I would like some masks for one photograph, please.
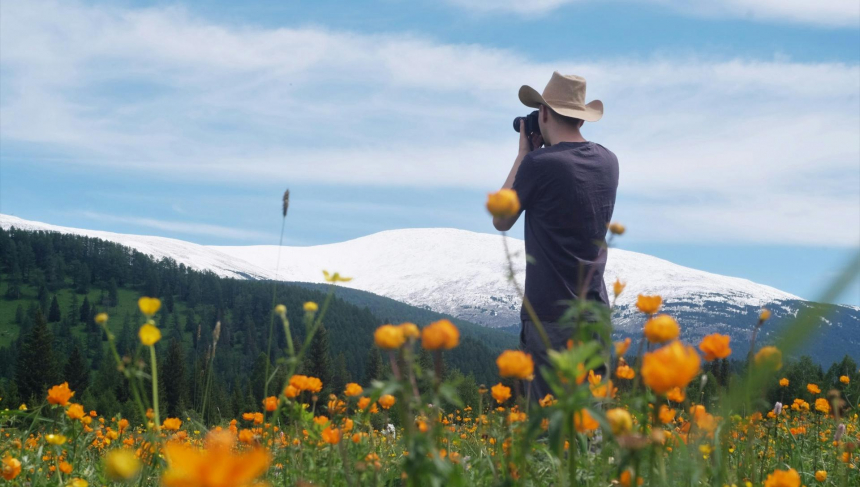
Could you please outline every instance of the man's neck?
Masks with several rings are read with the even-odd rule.
[[[576,131],[567,131],[557,134],[553,134],[551,146],[552,145],[565,142],[585,142],[587,141],[578,130]]]

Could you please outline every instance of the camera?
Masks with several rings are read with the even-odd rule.
[[[524,127],[527,135],[540,134],[540,129],[538,120],[539,112],[536,110],[524,117],[516,117],[513,122],[513,127],[516,132],[520,132],[520,120],[524,121]]]

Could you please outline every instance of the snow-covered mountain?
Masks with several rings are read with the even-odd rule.
[[[317,283],[324,282],[322,269],[354,278],[346,286],[384,296],[412,305],[447,314],[489,327],[506,327],[519,323],[519,299],[511,282],[506,279],[507,263],[501,236],[451,229],[410,229],[386,231],[340,243],[303,247],[253,246],[206,246],[170,238],[130,235],[62,227],[0,214],[0,226],[84,235],[116,242],[157,258],[168,257],[193,268],[212,271],[222,276],[243,279],[268,279]],[[605,278],[609,287],[617,278],[628,285],[618,300],[614,324],[619,335],[634,334],[642,320],[632,306],[638,294],[663,295],[666,310],[679,318],[685,330],[685,338],[691,341],[714,331],[729,333],[742,344],[748,336],[760,308],[766,306],[773,311],[776,319],[794,317],[799,309],[813,305],[794,295],[744,279],[724,276],[688,268],[644,254],[611,248]],[[860,308],[838,305],[837,319],[822,320],[822,325],[843,330],[840,346],[852,347],[860,344]],[[525,257],[523,240],[508,238],[507,242],[515,263],[517,280],[522,284]]]

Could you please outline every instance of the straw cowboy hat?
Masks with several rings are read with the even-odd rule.
[[[546,106],[556,113],[562,116],[575,118],[591,122],[599,121],[603,115],[603,103],[598,99],[585,104],[586,80],[580,76],[572,75],[562,75],[556,71],[541,94],[529,86],[523,85],[519,91],[519,100],[528,107],[537,108],[541,105]]]

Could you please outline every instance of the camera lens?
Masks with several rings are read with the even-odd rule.
[[[516,117],[513,122],[513,127],[515,131],[519,133],[520,131],[520,122],[526,117]]]

